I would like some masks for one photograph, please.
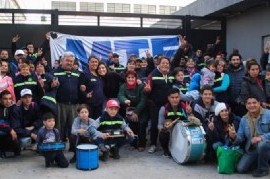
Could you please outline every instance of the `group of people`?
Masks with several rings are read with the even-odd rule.
[[[189,120],[190,116],[197,119],[205,131],[207,145],[204,160],[215,160],[217,146],[233,146],[238,145],[243,148],[244,154],[237,167],[237,171],[241,173],[249,172],[255,166],[254,177],[268,176],[270,153],[270,120],[268,116],[270,103],[270,69],[266,68],[262,71],[259,63],[254,59],[248,59],[244,65],[240,53],[235,49],[227,59],[226,53],[218,48],[220,41],[218,37],[215,43],[208,45],[203,55],[202,49],[198,49],[194,53],[190,43],[180,36],[181,45],[172,59],[162,55],[152,57],[150,52],[146,50],[146,58],[139,58],[133,54],[128,58],[126,68],[119,63],[119,54],[109,52],[107,60],[101,60],[95,56],[89,56],[87,66],[79,71],[79,63],[72,52],[64,52],[60,59],[50,68],[47,61],[42,55],[41,49],[35,54],[32,43],[27,43],[25,48],[16,50],[14,54],[14,59],[10,59],[7,50],[1,50],[0,56],[1,62],[0,99],[1,103],[0,138],[0,145],[1,157],[8,150],[13,150],[15,155],[20,155],[21,144],[20,139],[24,137],[30,137],[33,143],[64,141],[70,141],[70,149],[74,154],[71,163],[76,161],[76,144],[81,143],[92,143],[98,146],[102,153],[101,159],[106,161],[109,155],[119,160],[119,148],[126,143],[130,143],[130,151],[136,149],[140,152],[146,151],[147,143],[146,136],[148,127],[150,131],[150,144],[149,153],[156,152],[158,139],[166,156],[171,156],[169,147],[170,135],[173,125],[169,125],[175,120]],[[68,167],[68,162],[61,152],[45,154],[46,166],[50,166],[53,159],[62,167]],[[116,138],[111,136],[116,132],[120,134],[124,134],[128,137]],[[13,37],[13,46],[18,41],[18,37]],[[47,40],[51,38],[46,34]],[[265,61],[261,60],[265,66]]]

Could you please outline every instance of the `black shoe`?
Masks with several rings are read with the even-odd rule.
[[[269,171],[255,170],[252,174],[253,177],[260,177],[267,176],[269,173]]]
[[[104,162],[108,161],[109,157],[109,152],[108,151],[104,151],[101,157],[100,156],[100,160],[104,161]]]
[[[19,152],[14,152],[14,156],[17,157],[15,156],[20,156],[22,154]]]
[[[5,157],[5,152],[0,151],[0,159],[6,158]]]
[[[111,157],[115,159],[120,159],[119,150],[118,148],[114,147],[112,147],[110,151],[112,155]]]
[[[74,155],[70,160],[70,162],[71,164],[76,162],[76,154],[74,154]]]
[[[45,161],[45,167],[48,168],[52,166],[51,162],[47,161]]]

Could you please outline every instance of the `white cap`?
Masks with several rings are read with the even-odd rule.
[[[32,97],[32,91],[29,89],[22,89],[20,93],[21,97],[22,97],[26,95],[31,95]]]
[[[218,103],[215,109],[215,115],[218,116],[221,111],[228,108],[227,107],[225,104],[226,103]]]
[[[15,55],[15,56],[20,55],[24,55],[25,54],[24,51],[19,49],[20,50],[16,50]]]

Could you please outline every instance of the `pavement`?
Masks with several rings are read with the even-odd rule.
[[[228,179],[226,178],[241,179],[252,178],[251,174],[236,174],[228,175],[218,174],[216,164],[206,164],[200,161],[196,163],[181,165],[177,164],[173,159],[164,157],[162,155],[162,151],[160,150],[153,154],[149,154],[147,150],[143,152],[138,152],[137,150],[131,151],[125,146],[119,150],[121,158],[117,160],[111,158],[106,162],[99,161],[99,168],[95,170],[89,171],[78,170],[75,164],[70,164],[69,167],[64,169],[56,167],[49,168],[45,168],[44,158],[31,150],[23,150],[21,156],[4,158],[0,160],[0,179],[4,178],[7,179],[41,179],[45,178],[50,179],[58,178],[71,179],[83,179],[87,178],[96,179],[134,179],[176,179],[182,178],[197,179]],[[73,153],[65,151],[65,156],[69,159],[72,157]],[[261,178],[270,178],[270,175]]]

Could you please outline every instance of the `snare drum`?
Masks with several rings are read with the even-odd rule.
[[[65,143],[57,142],[53,142],[49,143],[43,143],[38,145],[38,150],[41,151],[54,151],[61,150],[65,150]]]
[[[82,144],[77,146],[77,150],[76,155],[77,159],[77,163],[76,165],[77,169],[84,170],[93,170],[98,168],[99,167],[98,158],[99,157],[98,148],[96,145],[88,144]]]
[[[190,162],[195,162],[201,159],[203,156],[206,145],[204,135],[205,133],[202,127],[203,126],[187,126],[187,122],[179,121],[174,127],[171,134],[171,139],[170,148],[171,154],[173,158],[177,163],[182,164]]]

